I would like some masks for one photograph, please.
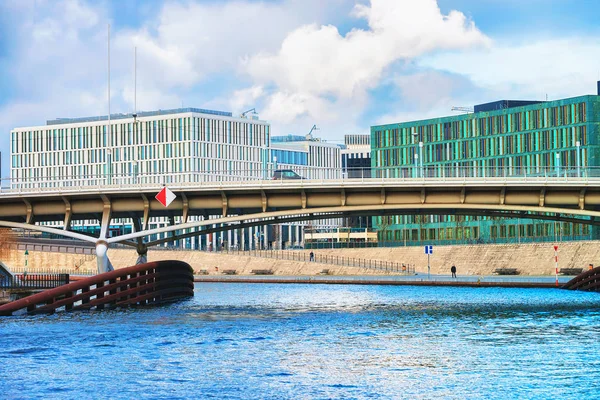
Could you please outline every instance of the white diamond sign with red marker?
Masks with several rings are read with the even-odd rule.
[[[164,207],[168,207],[171,203],[172,201],[176,199],[177,196],[171,191],[166,187],[164,187],[155,197]]]

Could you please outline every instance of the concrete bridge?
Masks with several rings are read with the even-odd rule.
[[[220,231],[269,224],[353,216],[434,214],[443,215],[447,214],[542,219],[600,225],[600,177],[532,176],[481,177],[430,177],[312,180],[264,180],[194,183],[179,183],[168,186],[178,197],[169,207],[164,207],[153,198],[163,186],[155,184],[135,184],[6,190],[0,193],[0,226],[45,232],[93,243],[96,248],[99,273],[113,269],[106,254],[111,244],[120,243],[136,248],[140,262],[146,262],[147,247],[183,238]],[[98,219],[101,230],[97,238],[71,231],[71,220]],[[136,232],[113,237],[107,237],[112,218],[132,218]],[[152,217],[168,217],[172,223],[168,226],[155,229],[147,228]],[[151,241],[144,241],[149,235],[171,233],[169,238]],[[46,221],[61,221],[63,229],[39,225]],[[204,220],[190,221],[190,216],[203,216]],[[175,217],[180,217],[181,223],[175,224]],[[208,219],[211,215],[219,218]]]

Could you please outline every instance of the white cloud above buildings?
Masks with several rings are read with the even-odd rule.
[[[433,51],[470,48],[476,46],[489,46],[491,41],[474,26],[462,13],[454,11],[447,15],[442,15],[434,0],[424,0],[417,2],[406,0],[372,0],[370,4],[356,5],[352,13],[353,17],[367,20],[368,29],[353,29],[345,35],[341,34],[336,26],[314,24],[301,26],[286,36],[276,53],[261,52],[244,60],[245,69],[255,84],[272,85],[273,89],[265,111],[267,117],[283,122],[294,120],[298,116],[309,114],[315,117],[325,109],[336,108],[339,102],[351,100],[360,107],[352,114],[357,115],[366,100],[367,90],[377,87],[389,67],[398,60],[410,60]]]
[[[468,76],[478,86],[492,91],[497,95],[507,98],[528,97],[535,99],[543,99],[547,93],[553,99],[595,93],[595,81],[600,79],[600,37],[564,36],[560,38],[540,38],[517,43],[511,42],[499,42],[494,46],[484,49],[476,49],[458,53],[442,53],[421,60],[422,65]]]
[[[231,110],[236,113],[255,107],[262,118],[270,120],[273,134],[306,133],[314,123],[321,127],[320,136],[339,140],[343,134],[365,132],[373,124],[449,114],[451,105],[468,106],[502,97],[540,99],[547,93],[552,98],[593,92],[600,67],[600,37],[585,37],[581,32],[532,38],[486,34],[486,29],[460,10],[441,12],[436,0],[348,0],[214,1],[141,2],[144,19],[135,23],[121,19],[119,2],[78,0],[27,0],[0,3],[0,14],[5,26],[0,31],[0,70],[0,86],[7,81],[10,89],[4,99],[0,93],[0,129],[5,132],[16,126],[34,125],[58,117],[106,114],[106,24],[112,22],[112,112],[127,112],[133,110],[133,48],[137,45],[138,63],[137,101],[139,110],[193,106]],[[8,152],[8,140],[0,141],[0,150]]]

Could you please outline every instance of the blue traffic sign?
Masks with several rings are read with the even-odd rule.
[[[425,245],[424,248],[425,254],[433,254],[433,246],[431,245]]]

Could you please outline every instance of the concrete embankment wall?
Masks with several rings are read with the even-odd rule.
[[[434,246],[433,253],[430,260],[432,273],[439,274],[449,274],[452,264],[456,265],[459,274],[470,275],[490,275],[498,268],[517,268],[522,275],[551,275],[555,273],[554,249],[551,242],[541,244],[513,244],[450,246]],[[318,250],[319,254],[324,254],[348,257],[365,258],[403,263],[414,265],[417,272],[427,272],[427,257],[424,253],[424,247],[402,247],[396,248],[340,249]],[[559,243],[559,268],[582,268],[587,269],[588,264],[600,265],[600,241],[588,241],[586,242],[567,242]]]
[[[460,275],[490,275],[498,268],[518,268],[522,275],[554,275],[554,249],[551,243],[544,244],[449,246],[434,246],[434,253],[431,257],[431,271],[436,274],[441,273],[448,274],[452,265],[456,265]],[[220,274],[223,269],[236,269],[238,274],[249,274],[254,269],[273,269],[277,275],[315,275],[325,268],[335,275],[367,275],[386,274],[384,272],[352,267],[345,267],[316,263],[258,258],[242,255],[230,255],[192,251],[166,251],[150,250],[147,257],[151,261],[158,260],[177,259],[189,263],[196,271],[207,270],[211,274]],[[415,265],[417,272],[427,272],[427,258],[422,247],[402,247],[396,248],[344,249],[313,250],[317,254],[394,262]],[[586,268],[589,263],[600,266],[600,242],[596,241],[559,243],[559,268]],[[41,268],[74,269],[75,264],[79,266],[79,271],[96,271],[95,257],[71,254],[49,253],[29,251],[29,268]],[[109,249],[109,256],[114,266],[118,268],[134,265],[138,256],[134,249]],[[17,267],[19,271],[24,264],[24,255],[22,251],[11,250],[1,255],[0,260],[5,262],[9,267]]]

